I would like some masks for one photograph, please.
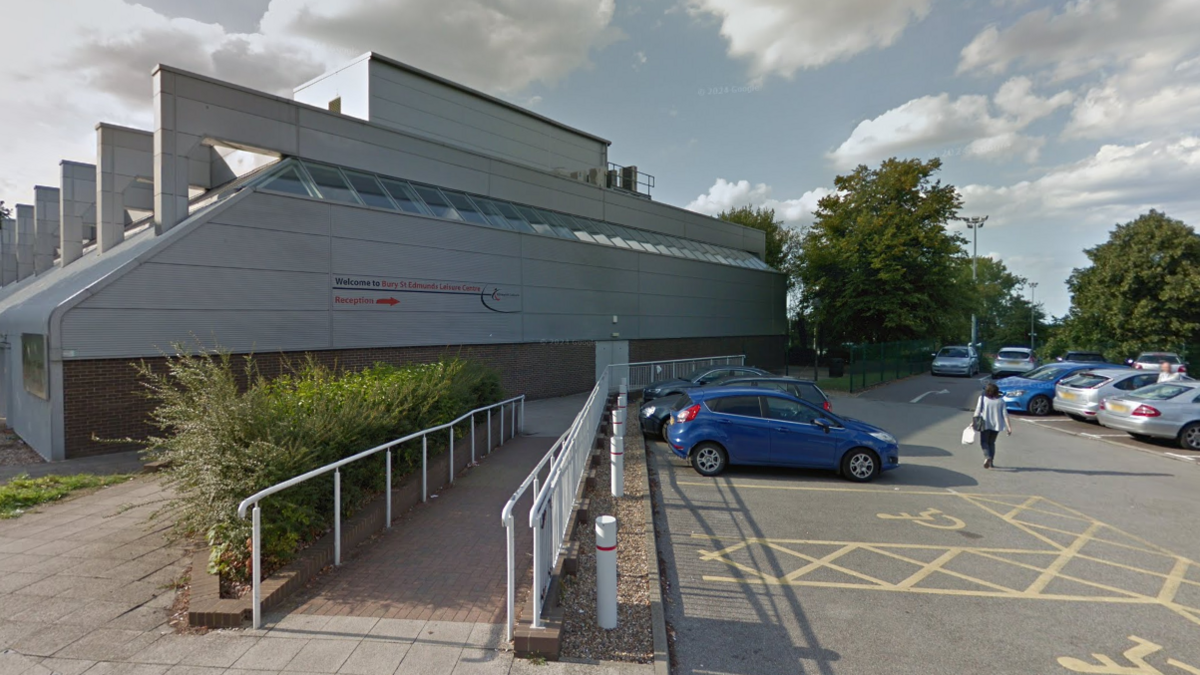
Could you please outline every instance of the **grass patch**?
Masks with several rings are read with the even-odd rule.
[[[62,476],[47,476],[33,479],[22,473],[0,487],[0,519],[16,518],[31,508],[41,504],[57,501],[75,491],[84,489],[102,487],[128,481],[131,476],[127,474],[107,475],[81,474]]]

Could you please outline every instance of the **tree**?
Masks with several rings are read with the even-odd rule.
[[[1200,339],[1200,237],[1191,227],[1160,212],[1152,210],[1130,222],[1116,227],[1107,242],[1086,250],[1091,266],[1074,270],[1067,282],[1072,298],[1072,306],[1059,333],[1060,341],[1070,341],[1072,347],[1104,350],[1109,358],[1124,358],[1145,350],[1164,349],[1182,349]]]
[[[954,187],[932,179],[941,166],[940,160],[899,160],[894,158],[885,161],[875,170],[861,165],[850,174],[835,178],[836,191],[820,200],[813,225],[802,235],[795,257],[796,278],[802,288],[802,303],[811,308],[818,299],[820,307],[814,311],[822,333],[833,342],[872,342],[936,337],[961,339],[962,319],[969,314],[972,297],[968,263],[964,285],[965,239],[945,228],[961,207],[961,199]]]

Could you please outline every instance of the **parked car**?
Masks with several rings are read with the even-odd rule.
[[[1145,440],[1156,438],[1173,440],[1186,450],[1200,451],[1200,381],[1176,381],[1151,385],[1118,397],[1109,398],[1103,401],[1097,417],[1102,425],[1128,433],[1136,439]]]
[[[1056,361],[1063,362],[1107,363],[1107,360],[1102,353],[1091,351],[1069,351],[1063,356],[1058,358]]]
[[[936,376],[941,374],[971,376],[978,373],[980,369],[978,353],[972,346],[946,346],[935,354],[931,367],[931,373]]]
[[[1080,421],[1095,421],[1101,402],[1106,398],[1124,394],[1156,382],[1158,376],[1157,372],[1150,373],[1123,368],[1086,369],[1062,380],[1055,386],[1054,409]]]
[[[1005,378],[996,382],[1005,401],[1007,409],[1011,411],[1026,412],[1038,416],[1044,416],[1053,412],[1053,402],[1056,384],[1069,376],[1084,370],[1095,368],[1095,364],[1064,362],[1043,365],[1023,375]]]
[[[1158,373],[1164,360],[1170,364],[1171,372],[1187,373],[1187,365],[1179,355],[1175,353],[1165,352],[1145,352],[1129,362],[1136,369],[1152,370]]]
[[[993,361],[992,374],[993,379],[999,379],[1006,376],[1026,373],[1038,366],[1038,360],[1032,349],[1020,347],[1006,347],[1000,349]]]
[[[720,379],[706,386],[741,386],[764,387],[784,392],[818,406],[827,411],[832,411],[832,405],[827,395],[813,381],[786,377],[760,377],[734,376]],[[659,398],[644,404],[639,411],[642,433],[646,435],[660,437],[663,441],[667,441],[667,427],[672,414],[677,410],[676,406],[682,395],[677,394]]]
[[[697,472],[705,476],[717,476],[730,465],[781,466],[837,470],[849,480],[863,482],[876,478],[883,471],[894,469],[899,463],[899,446],[894,436],[879,428],[857,420],[841,417],[785,393],[761,387],[706,387],[688,390],[669,428],[669,444],[676,455],[689,461]]]
[[[754,367],[723,365],[725,366],[706,366],[695,370],[683,377],[654,382],[648,385],[643,391],[643,401],[646,402],[661,397],[680,393],[686,389],[700,385],[708,384],[722,378],[737,376],[772,376],[769,372]]]

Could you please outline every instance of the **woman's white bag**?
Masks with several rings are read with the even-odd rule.
[[[963,430],[961,439],[962,445],[970,445],[974,443],[976,439],[976,432],[972,427],[968,426]]]

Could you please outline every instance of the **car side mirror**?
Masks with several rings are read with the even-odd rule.
[[[829,434],[831,430],[831,425],[830,421],[824,418],[819,418],[814,421],[815,425],[823,429],[824,433]]]

